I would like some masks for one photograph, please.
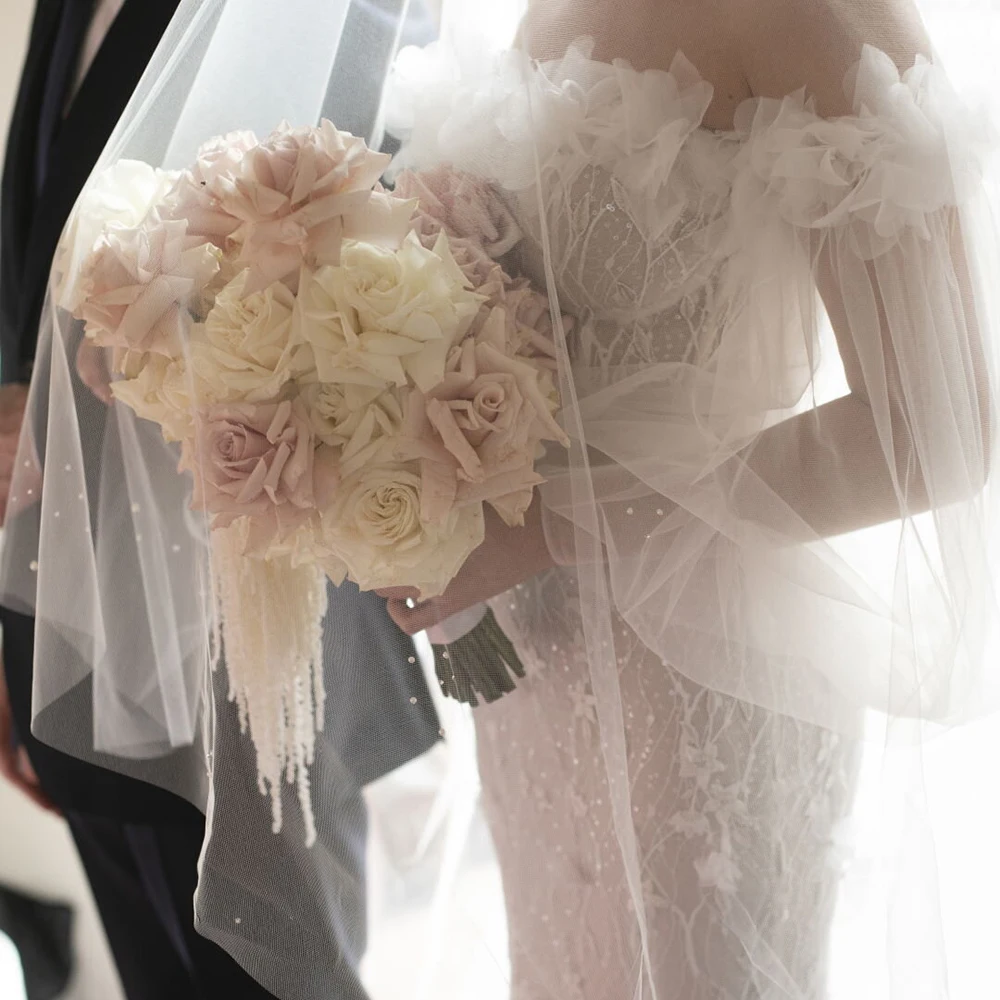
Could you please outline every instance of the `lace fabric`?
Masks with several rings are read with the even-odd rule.
[[[697,686],[649,655],[623,622],[616,638],[623,720],[629,737],[625,761],[640,873],[641,919],[629,890],[613,816],[611,782],[602,760],[601,723],[581,630],[562,642],[531,613],[544,601],[551,608],[567,600],[565,581],[551,579],[517,589],[499,617],[506,628],[523,638],[528,677],[519,700],[488,707],[477,718],[485,812],[492,825],[505,885],[512,946],[512,996],[530,998],[556,996],[577,1000],[620,995],[624,984],[640,981],[652,995],[758,1000],[764,997],[825,997],[829,974],[829,937],[839,881],[832,844],[855,789],[860,748],[844,737]],[[635,968],[641,949],[641,930],[649,937],[650,965],[640,979]]]

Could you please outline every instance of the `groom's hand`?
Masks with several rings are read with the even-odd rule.
[[[0,774],[43,810],[58,814],[58,810],[42,790],[38,777],[23,746],[15,744],[13,718],[2,660],[0,655]]]
[[[442,596],[421,601],[419,592],[411,588],[390,588],[377,591],[387,602],[388,613],[403,631],[412,635],[430,628],[455,614],[498,595],[556,565],[550,554],[542,525],[541,506],[537,499],[526,514],[524,527],[509,528],[491,508],[486,509],[486,533],[484,542],[474,551]]]

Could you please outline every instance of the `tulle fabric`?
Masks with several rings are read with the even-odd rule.
[[[447,112],[438,99],[414,110],[408,166],[445,158],[453,167],[493,179],[527,235],[523,264],[537,281],[551,283],[565,312],[584,319],[565,344],[580,446],[568,469],[552,469],[544,493],[550,514],[602,539],[613,605],[650,651],[700,684],[837,730],[868,708],[924,722],[958,722],[992,708],[994,677],[980,665],[995,639],[991,583],[994,557],[987,535],[992,349],[981,333],[991,329],[994,304],[981,274],[995,253],[984,183],[990,124],[961,103],[942,71],[923,59],[901,77],[890,58],[869,47],[853,75],[855,116],[824,121],[806,94],[745,105],[731,134],[700,128],[713,91],[681,55],[667,74],[593,62],[585,40],[559,62],[536,68],[520,53],[506,54],[473,95],[447,87]],[[813,289],[835,287],[856,358],[847,374]],[[850,432],[874,435],[890,462],[848,469]],[[865,403],[854,412],[829,414],[821,407],[852,392]],[[419,72],[412,65],[397,86],[420,90]],[[963,568],[954,578],[945,562],[960,557]],[[430,65],[429,94],[443,68]],[[530,123],[540,140],[525,144]],[[817,501],[813,481],[829,491]]]
[[[404,144],[393,173],[471,177],[489,204],[475,219],[490,253],[551,298],[552,316],[536,318],[556,344],[568,450],[548,449],[542,497],[555,568],[491,602],[528,669],[515,694],[470,713],[415,685],[401,694],[416,716],[439,718],[443,741],[410,762],[374,688],[326,705],[355,721],[356,744],[325,728],[310,773],[318,844],[306,849],[306,819],[290,787],[278,835],[211,645],[213,579],[206,524],[188,509],[191,488],[155,427],[92,398],[75,374],[79,332],[53,295],[45,313],[4,558],[3,603],[36,616],[35,731],[52,744],[179,791],[210,816],[197,905],[200,926],[282,999],[342,996],[589,1000],[640,997],[720,1000],[977,998],[989,994],[981,954],[950,970],[956,840],[935,854],[934,836],[971,810],[941,787],[966,787],[976,744],[935,777],[933,738],[993,714],[997,693],[995,409],[997,371],[995,93],[979,106],[934,62],[903,68],[868,46],[846,82],[854,113],[824,120],[806,92],[744,105],[731,132],[704,128],[713,89],[681,54],[667,73],[596,61],[587,38],[542,65],[512,46],[517,4],[497,5],[491,19],[452,1],[438,44],[399,53],[383,107],[385,124]],[[174,170],[215,132],[315,121],[334,95],[346,115],[382,78],[329,88],[359,4],[184,3],[101,165],[132,157]],[[949,22],[957,54],[993,27],[989,5],[968,5]],[[966,859],[986,899],[997,878],[984,849]],[[83,213],[55,275],[73,274],[75,250],[90,238]],[[326,636],[359,627],[331,594]]]

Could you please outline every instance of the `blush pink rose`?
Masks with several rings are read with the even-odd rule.
[[[446,230],[450,238],[469,239],[493,259],[503,256],[520,241],[522,233],[514,217],[493,186],[480,178],[442,166],[427,171],[402,173],[397,180],[395,189],[397,196],[419,199],[419,211],[423,217],[422,225],[430,229],[435,225]]]
[[[371,151],[362,139],[338,130],[326,120],[318,127],[293,128],[285,123],[243,155],[235,178],[220,178],[218,198],[223,210],[242,222],[237,236],[242,242],[241,260],[250,266],[248,293],[261,289],[296,272],[304,261],[312,265],[337,265],[343,237],[367,238],[370,230],[385,238],[387,231],[394,232],[399,243],[406,234],[412,205],[379,191],[378,205],[372,207],[373,190],[391,157]]]
[[[485,306],[490,307],[502,301],[505,289],[510,280],[501,267],[471,238],[453,238],[449,237],[449,244],[456,263],[477,293],[486,297]]]
[[[520,278],[512,281],[505,288],[500,301],[506,313],[508,351],[512,350],[519,355],[533,358],[539,363],[553,370],[557,368],[556,336],[548,297],[535,290],[528,279]],[[561,318],[564,335],[569,335],[574,327],[573,318],[564,314]]]
[[[307,411],[298,402],[284,401],[279,403],[218,405],[207,410],[198,418],[194,443],[186,447],[182,464],[194,474],[193,508],[211,513],[213,528],[225,528],[243,516],[249,519],[249,549],[259,552],[290,535],[331,499],[337,483],[337,451],[324,447],[316,448]]]
[[[152,352],[174,357],[181,351],[192,308],[203,290],[219,271],[218,252],[211,246],[189,236],[183,220],[161,220],[154,211],[137,227],[110,226],[82,268],[75,313],[85,321],[88,336],[99,346],[128,351]]]
[[[228,240],[242,224],[242,220],[225,209],[220,196],[230,189],[239,175],[242,162],[247,154],[259,144],[256,136],[250,131],[237,131],[211,139],[199,148],[194,166],[182,172],[165,199],[162,214],[166,218],[187,220],[189,234],[196,235],[222,249],[226,248]]]
[[[473,333],[477,333],[495,308],[502,307],[507,318],[507,351],[533,357],[555,369],[556,350],[548,297],[534,290],[526,278],[511,279],[495,261],[515,247],[523,235],[513,215],[493,186],[479,178],[443,166],[427,171],[402,173],[397,181],[395,191],[402,197],[419,199],[413,218],[413,228],[425,246],[431,246],[442,229],[447,233],[455,260],[477,293],[486,297]],[[565,332],[571,328],[570,318],[562,317]]]
[[[485,183],[445,167],[425,173],[403,173],[397,181],[395,191],[398,196],[417,199],[411,226],[423,245],[431,249],[442,231],[448,236],[452,255],[468,281],[486,300],[483,319],[491,307],[499,303],[509,279],[495,258],[515,245],[521,237],[520,231],[508,210]]]
[[[509,525],[521,524],[535,487],[544,480],[533,470],[539,444],[549,439],[566,443],[565,435],[552,416],[552,401],[542,387],[542,372],[528,361],[508,357],[488,343],[477,343],[468,337],[450,359],[450,369],[442,383],[427,395],[413,390],[407,398],[403,437],[398,447],[401,455],[421,462],[423,513],[428,520],[440,521],[454,505],[488,502]]]

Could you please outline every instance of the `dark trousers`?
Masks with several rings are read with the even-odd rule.
[[[204,833],[204,820],[191,808],[189,816],[172,824],[143,825],[69,812],[67,818],[97,904],[127,1000],[273,1000],[272,995],[252,979],[226,952],[194,930],[193,897],[197,881],[197,864]]]

